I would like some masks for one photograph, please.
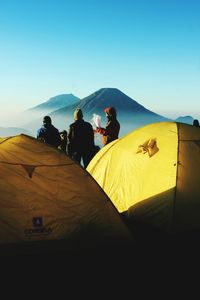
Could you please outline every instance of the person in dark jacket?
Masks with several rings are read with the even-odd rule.
[[[117,139],[118,139],[118,137],[120,129],[120,125],[116,117],[116,109],[113,107],[108,107],[104,109],[104,111],[108,120],[106,124],[105,128],[101,128],[97,127],[96,130],[96,132],[102,134],[102,144],[105,145]]]
[[[68,141],[67,132],[68,131],[64,130],[63,131],[58,134],[60,134],[61,142],[59,148],[62,152],[66,153],[67,151],[67,145]]]
[[[58,129],[53,126],[52,123],[51,119],[49,116],[45,116],[43,119],[43,125],[37,132],[37,138],[38,140],[42,140],[43,142],[51,145],[57,147],[61,144],[61,140],[60,135]]]
[[[194,119],[193,122],[193,126],[198,127],[200,127],[198,119]]]
[[[71,124],[70,123],[68,134],[68,155],[72,157],[74,159],[79,163],[81,163],[81,158],[83,161],[85,169],[94,155],[94,135],[93,128],[91,124],[83,120],[83,114],[80,108],[77,108],[74,113],[74,118],[75,122]]]

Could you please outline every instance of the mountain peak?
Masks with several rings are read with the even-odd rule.
[[[194,118],[192,116],[186,115],[188,116],[181,116],[175,119],[176,122],[184,123],[189,124],[193,124]]]
[[[74,111],[78,106],[83,110],[84,119],[90,122],[92,119],[94,114],[97,114],[101,116],[102,125],[106,124],[107,120],[104,111],[105,107],[111,106],[115,107],[117,112],[117,117],[120,123],[121,127],[120,134],[122,135],[128,132],[129,129],[137,128],[137,127],[154,122],[167,121],[165,117],[159,115],[147,109],[143,106],[118,89],[109,87],[105,87],[98,90],[86,97],[77,102],[73,103],[71,102],[64,106],[53,111],[51,106],[51,113],[48,106],[48,111],[55,125],[60,130],[62,130],[68,126],[74,121],[73,116]]]
[[[57,109],[59,109],[72,104],[76,103],[81,100],[80,99],[72,94],[72,93],[68,94],[62,94],[52,97],[48,100],[38,105],[31,109],[31,110],[40,111],[45,111],[48,113]]]
[[[106,95],[111,94],[109,95],[123,94],[122,91],[118,90],[120,89],[107,87],[106,88],[102,88],[96,91],[95,93],[98,94],[102,94],[100,95],[104,94],[108,94]]]
[[[99,91],[108,91],[115,92],[113,91],[117,92],[121,92],[119,89],[115,88],[107,87],[105,87],[98,90]]]
[[[135,101],[123,93],[123,92],[116,88],[106,87],[102,88],[99,89],[92,94],[87,97],[83,98],[82,101],[92,101],[92,99],[96,99],[97,101],[101,101],[102,105],[106,99],[106,103],[110,102],[110,105],[114,105],[116,104],[121,100],[125,98],[131,100],[132,104]]]
[[[129,110],[129,107],[133,108],[133,106],[138,108],[136,109],[144,109],[141,105],[118,89],[116,88],[105,87],[96,91],[92,94],[87,97],[83,98],[81,101],[81,105],[82,109],[86,104],[87,108],[89,106],[92,110],[92,107],[99,108],[102,110],[107,106],[113,106],[118,110]]]
[[[64,101],[63,102],[67,101],[68,103],[69,99],[73,101],[75,99],[81,100],[75,96],[71,93],[68,94],[60,94],[50,98],[50,99],[43,103],[50,103],[55,102],[53,103],[58,102]]]

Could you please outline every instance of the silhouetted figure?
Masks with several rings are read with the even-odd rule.
[[[96,132],[102,134],[102,144],[105,145],[117,139],[118,139],[118,137],[120,129],[120,125],[116,117],[116,109],[113,107],[108,107],[104,109],[104,111],[108,120],[105,128],[98,128],[97,126]]]
[[[199,121],[196,119],[194,119],[193,122],[193,126],[198,127],[200,127],[199,125]]]
[[[53,126],[52,123],[51,119],[49,116],[45,116],[43,119],[43,125],[37,132],[37,139],[41,140],[46,143],[54,146],[57,147],[61,144],[61,140],[60,135],[58,129]]]
[[[68,131],[64,130],[63,131],[58,134],[60,134],[61,142],[60,146],[59,147],[60,150],[65,153],[67,152],[67,147],[68,141],[67,132]]]
[[[68,139],[68,155],[70,156],[78,162],[80,163],[82,158],[85,169],[94,155],[94,134],[92,126],[90,123],[84,121],[82,112],[80,108],[79,108],[75,110],[74,114],[74,118],[75,122],[71,124],[69,128]]]

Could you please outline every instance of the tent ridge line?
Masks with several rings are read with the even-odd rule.
[[[121,140],[121,138],[117,138],[119,139],[115,140],[115,143],[112,145],[107,149],[106,150],[101,157],[105,156],[106,153],[116,144]],[[97,165],[101,159],[102,158],[99,158],[96,163]],[[113,141],[113,142],[114,142],[114,141]]]
[[[173,201],[173,205],[172,220],[172,228],[174,224],[174,222],[175,208],[176,202],[177,186],[178,177],[178,173],[179,157],[179,131],[180,127],[178,123],[176,123],[177,127],[177,157],[176,172],[176,177],[175,188]],[[173,231],[173,228],[172,229]]]
[[[75,163],[73,162],[74,163],[62,164],[57,164],[47,165],[43,164],[39,165],[35,165],[23,163],[14,163],[10,162],[0,161],[0,163],[12,165],[26,166],[39,167],[52,167],[65,166],[72,165]]]
[[[4,140],[0,142],[0,147],[1,145],[2,144],[13,138],[12,136],[5,138]]]

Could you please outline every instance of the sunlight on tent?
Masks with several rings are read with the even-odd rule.
[[[160,224],[155,219],[159,218],[160,211],[165,210],[165,215],[168,214],[168,221],[165,226],[168,228],[174,227],[179,228],[196,226],[200,226],[200,186],[199,182],[200,174],[200,129],[193,126],[181,123],[171,122],[160,122],[151,124],[135,130],[123,137],[109,144],[101,150],[97,154],[86,168],[108,195],[120,213],[126,212],[134,218],[134,205],[140,206],[142,219],[143,220],[151,215],[151,222]],[[151,199],[151,204],[150,206],[147,199]],[[137,218],[139,218],[139,212],[137,209]],[[152,202],[153,197],[158,200]],[[144,218],[144,209],[141,207],[146,208]]]
[[[22,134],[22,135],[0,140],[0,191],[1,195],[0,202],[0,244],[8,244],[24,242],[66,240],[68,248],[78,249],[82,247],[99,247],[111,244],[117,242],[132,241],[132,238],[127,227],[123,222],[117,210],[104,192],[88,173],[87,171],[65,154],[57,149],[33,138]]]

